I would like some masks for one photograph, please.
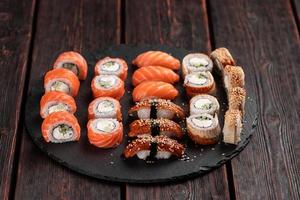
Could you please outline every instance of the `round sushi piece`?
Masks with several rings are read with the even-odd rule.
[[[59,111],[61,112],[56,112],[52,113],[45,118],[42,124],[42,135],[44,139],[46,142],[61,143],[72,141],[78,141],[80,137],[80,126],[75,116],[72,114],[68,112],[64,111]]]
[[[57,68],[47,72],[44,78],[44,85],[45,91],[46,93],[52,91],[64,92],[65,93],[74,97],[77,96],[79,89],[80,83],[76,75],[72,72],[66,69],[62,68]]]
[[[223,73],[223,71],[226,65],[235,65],[235,62],[233,58],[228,49],[222,47],[214,50],[210,55],[210,56],[213,61],[219,72]]]
[[[193,73],[189,74],[185,77],[184,84],[185,89],[186,87],[186,91],[189,96],[193,96],[197,94],[209,93],[213,93],[215,89],[215,84],[214,79],[211,73],[209,72],[196,72],[198,73]]]
[[[135,156],[135,155],[140,159],[146,160],[147,158],[154,159],[167,159],[171,157],[171,156],[178,157],[182,157],[184,153],[184,149],[183,145],[179,143],[175,140],[171,139],[166,136],[161,135],[161,136],[152,137],[151,135],[145,135],[143,136],[138,138],[127,145],[123,153],[125,158],[130,158]]]
[[[87,76],[88,68],[87,63],[83,56],[80,54],[76,52],[72,51],[67,51],[69,52],[64,52],[59,55],[54,64],[54,69],[57,68],[62,68],[67,69],[71,71],[81,80],[85,80]]]
[[[88,111],[88,113],[89,119],[98,118],[115,118],[119,121],[122,121],[121,105],[120,104],[116,99],[109,97],[99,97],[95,99],[89,104]]]
[[[205,113],[213,115],[219,113],[219,110],[220,106],[218,100],[214,97],[210,95],[205,94],[201,94],[193,97],[190,101],[190,115],[199,114],[203,114]]]
[[[183,133],[179,124],[175,123],[175,122],[168,119],[164,119],[160,118],[162,119],[141,119],[133,121],[130,125],[130,131],[128,134],[129,137],[134,137],[142,135],[150,135],[154,136],[159,135],[165,135],[171,138],[180,139],[183,137]]]
[[[245,84],[245,77],[243,69],[239,66],[235,66],[227,65],[224,69],[224,86],[226,89],[228,91],[233,88],[235,87],[239,87],[243,88]]]
[[[114,75],[97,75],[99,76],[95,76],[92,81],[91,86],[94,98],[101,97],[110,97],[114,98],[118,100],[123,96],[125,91],[124,86],[124,82],[118,77]]]
[[[195,143],[203,145],[208,145],[217,143],[219,139],[221,130],[218,119],[217,115],[214,116],[209,114],[195,114],[197,115],[192,115],[186,119],[187,121],[187,131],[189,136]]]
[[[95,75],[115,75],[119,77],[121,78],[119,79],[125,80],[127,76],[128,66],[124,59],[116,58],[105,57],[97,62],[95,66]]]
[[[96,119],[90,119],[87,125],[88,133],[88,138],[91,144],[92,144],[100,148],[112,148],[117,146],[122,142],[123,136],[123,128],[122,123],[118,122],[116,119],[108,118],[100,118]]]
[[[244,111],[246,95],[246,90],[243,88],[239,87],[235,87],[231,89],[230,89],[228,93],[228,98],[229,110],[240,110],[243,116],[245,112]]]
[[[74,114],[75,113],[77,108],[76,105],[75,101],[73,97],[62,92],[50,91],[52,92],[45,93],[42,97],[40,103],[40,114],[42,118],[46,118],[49,114],[56,112],[62,111],[66,111],[72,114]]]
[[[209,71],[211,72],[213,68],[213,64],[211,59],[206,55],[201,53],[191,53],[193,54],[189,54],[184,57],[182,63],[182,68],[183,76],[185,77],[187,74],[192,73],[198,72]]]
[[[223,131],[223,140],[225,143],[234,144],[238,144],[238,143],[241,139],[240,140],[242,128],[242,114],[240,110],[236,110],[230,109],[226,111],[225,115]]]

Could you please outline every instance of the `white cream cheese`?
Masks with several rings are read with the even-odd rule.
[[[201,74],[192,74],[189,78],[189,82],[196,85],[201,85],[205,84],[208,80],[206,79],[208,78]]]
[[[203,58],[195,57],[194,57],[189,60],[189,64],[194,67],[205,67],[209,64],[207,60]]]
[[[66,93],[69,93],[69,86],[65,83],[61,81],[56,81],[51,85],[50,90],[51,91],[58,91]]]
[[[212,119],[211,119],[207,117],[194,117],[196,118],[192,118],[192,122],[197,126],[202,128],[206,128],[211,126],[213,123]]]
[[[108,100],[106,100],[99,102],[99,103],[97,107],[98,112],[103,113],[111,112],[114,111],[114,106],[113,102],[112,102]]]
[[[209,110],[211,107],[212,102],[208,99],[204,98],[201,98],[197,100],[194,102],[194,107],[198,109],[205,110]]]
[[[96,128],[101,131],[106,133],[110,133],[111,132],[115,129],[116,125],[115,125],[114,121],[107,119],[102,119],[98,121],[97,120]]]
[[[116,81],[117,81],[115,77],[113,76],[104,76],[100,77],[98,82],[99,86],[100,87],[109,88],[115,85],[116,85]]]
[[[110,61],[108,62],[107,62],[102,65],[101,66],[101,70],[105,71],[114,72],[118,71],[120,67],[120,64],[114,61]]]
[[[66,125],[59,125],[58,127],[54,128],[52,134],[54,139],[59,140],[67,140],[71,138],[72,138],[73,134],[73,132],[72,128]]]
[[[68,111],[69,110],[67,105],[66,105],[62,103],[58,103],[58,104],[53,105],[48,108],[48,114],[50,114],[54,112],[64,111]]]

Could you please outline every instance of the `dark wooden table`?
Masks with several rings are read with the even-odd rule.
[[[300,0],[295,0],[175,0],[40,0],[1,0],[0,5],[0,156],[0,199],[14,198],[19,199],[236,199],[300,199],[300,194],[300,52],[299,32]],[[57,52],[73,49],[77,51],[92,50],[121,43],[130,44],[165,44],[209,53],[212,49],[222,46],[228,47],[237,60],[245,68],[247,87],[256,94],[255,98],[258,103],[259,117],[258,126],[250,143],[244,151],[230,162],[216,170],[202,177],[180,183],[147,186],[106,183],[77,174],[57,164],[46,156],[33,144],[24,128],[24,107],[31,80],[43,74],[54,60]]]

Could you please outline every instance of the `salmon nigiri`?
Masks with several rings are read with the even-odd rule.
[[[140,67],[148,66],[152,65],[156,65],[172,69],[173,70],[178,70],[180,67],[180,61],[172,56],[164,52],[160,51],[148,51],[141,54],[140,54],[134,59],[132,63],[137,66]]]
[[[132,82],[134,86],[135,86],[141,83],[141,82],[150,80],[153,81],[162,81],[173,84],[174,83],[179,81],[179,77],[175,72],[170,69],[164,67],[158,66],[148,66],[146,67],[142,67],[135,71],[132,77]]]
[[[143,99],[150,98],[159,98],[172,100],[176,98],[178,96],[178,92],[177,89],[174,88],[174,86],[168,83],[163,82],[159,81],[146,81],[144,82],[143,82],[136,87],[134,89],[132,94],[133,98],[133,101],[139,101]]]

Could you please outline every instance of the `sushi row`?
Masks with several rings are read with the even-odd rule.
[[[225,48],[218,48],[211,53],[211,57],[213,61],[219,72],[222,76],[225,89],[227,93],[228,103],[228,109],[225,114],[225,117],[223,131],[223,140],[225,143],[236,144],[240,141],[240,139],[243,123],[243,116],[245,112],[244,110],[246,95],[246,91],[244,87],[245,85],[245,76],[242,67],[236,65],[236,63],[233,58],[229,51]]]
[[[118,146],[122,142],[123,138],[123,129],[121,107],[119,100],[121,99],[124,94],[125,90],[124,85],[124,81],[127,77],[128,68],[127,64],[124,60],[119,58],[115,58],[105,57],[96,63],[94,72],[95,76],[91,83],[91,87],[93,95],[95,99],[89,104],[88,110],[88,114],[89,120],[87,125],[88,135],[89,142],[95,146],[101,148],[112,148]]]
[[[70,51],[60,54],[54,63],[53,68],[54,69],[47,72],[44,78],[44,85],[45,93],[42,97],[40,103],[40,115],[44,120],[41,127],[43,139],[47,142],[60,143],[72,141],[78,141],[80,137],[80,126],[74,114],[77,109],[76,103],[74,99],[78,93],[80,85],[80,80],[86,80],[88,68],[86,60],[77,52]]]
[[[137,66],[138,68],[134,73],[132,77],[132,83],[135,87],[132,94],[133,100],[137,103],[129,110],[128,115],[136,119],[129,126],[130,130],[128,136],[133,139],[126,147],[124,151],[125,158],[130,158],[136,156],[141,159],[169,159],[171,156],[180,157],[184,154],[184,147],[177,140],[181,140],[184,134],[179,124],[172,120],[182,120],[185,116],[183,109],[169,100],[175,99],[178,94],[178,90],[172,85],[179,81],[179,76],[172,70],[178,70],[180,67],[180,61],[165,52],[157,51],[148,51],[137,56],[133,61],[133,65]]]

